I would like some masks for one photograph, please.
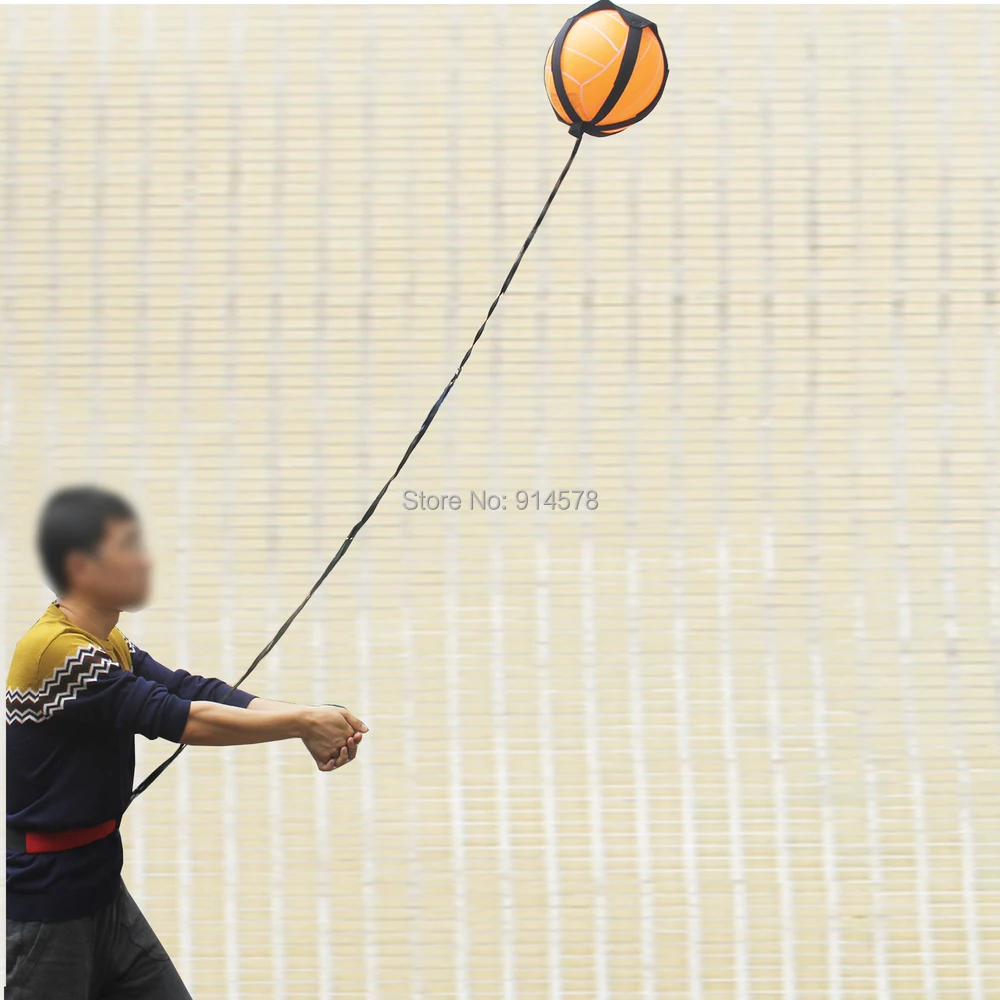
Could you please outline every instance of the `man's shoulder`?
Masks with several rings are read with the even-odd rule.
[[[140,651],[135,645],[121,630],[117,625],[112,630],[109,636],[109,640],[116,648],[124,651],[125,657],[128,661],[128,666],[131,666],[131,657]]]
[[[53,615],[50,609],[40,617],[16,644],[7,679],[7,689],[25,691],[38,688],[58,670],[83,657],[97,657],[106,656],[105,652],[95,645],[91,637],[63,618]]]

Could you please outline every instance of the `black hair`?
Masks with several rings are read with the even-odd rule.
[[[75,486],[61,489],[50,496],[43,507],[38,524],[37,543],[42,564],[56,594],[63,593],[68,585],[65,569],[66,557],[73,551],[95,552],[103,538],[109,521],[120,520],[137,520],[134,509],[125,499],[114,493],[93,486]]]

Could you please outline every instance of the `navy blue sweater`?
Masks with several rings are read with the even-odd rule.
[[[180,743],[192,700],[222,701],[232,689],[226,682],[167,668],[133,645],[117,628],[103,640],[70,622],[55,602],[16,646],[7,682],[6,698],[7,746],[7,826],[36,833],[94,826],[114,818],[119,822],[128,804],[135,777],[135,734]],[[6,850],[8,918],[49,921],[70,919],[90,913],[114,899],[123,863],[121,834],[118,830],[95,842],[63,851],[32,854]],[[245,708],[255,695],[236,689],[226,703]]]

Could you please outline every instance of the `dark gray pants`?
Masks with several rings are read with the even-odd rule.
[[[118,893],[112,902],[91,914],[71,920],[54,922],[6,920],[7,948],[6,1000],[152,1000],[192,1000],[170,958],[122,881]]]

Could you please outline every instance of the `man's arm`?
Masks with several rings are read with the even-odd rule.
[[[163,738],[173,742],[200,745],[237,745],[272,741],[300,737],[322,771],[329,771],[354,758],[366,726],[344,708],[329,706],[306,706],[277,703],[279,710],[249,712],[235,706],[202,700],[187,700],[169,692],[164,685],[121,668],[102,648],[93,645],[86,635],[67,632],[56,637],[39,656],[38,681],[28,689],[7,692],[7,716],[18,722],[40,723],[56,716],[86,726],[140,734],[149,739]]]
[[[40,722],[50,718],[60,717],[82,725],[140,734],[151,740],[159,737],[179,743],[188,718],[191,702],[171,693],[163,685],[125,670],[82,633],[64,632],[53,639],[40,655],[38,688],[18,694],[21,704],[16,705],[20,721]]]
[[[249,712],[228,705],[207,701],[194,701],[180,741],[191,745],[218,746],[253,744],[295,738],[302,739],[321,771],[329,771],[354,759],[363,733],[368,727],[346,710],[331,706],[305,706],[279,702],[270,702],[276,707],[269,710]]]
[[[187,700],[221,702],[226,699],[225,703],[240,708],[247,708],[258,697],[241,689],[236,689],[220,679],[204,677],[181,669],[171,669],[158,662],[147,652],[139,648],[125,636],[131,656],[133,671],[136,675],[163,685],[170,693]]]

